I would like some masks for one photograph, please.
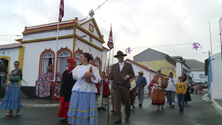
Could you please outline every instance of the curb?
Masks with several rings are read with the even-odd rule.
[[[22,104],[24,108],[25,107],[30,107],[28,108],[33,107],[59,107],[61,105],[59,104]],[[1,101],[0,103],[1,105]]]
[[[218,109],[222,112],[222,108],[213,98],[212,101]]]

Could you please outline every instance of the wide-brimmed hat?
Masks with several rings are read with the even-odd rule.
[[[140,74],[144,74],[143,71],[139,71],[138,73]]]
[[[123,52],[122,51],[118,51],[117,53],[118,54],[113,57],[123,56],[127,56],[127,54],[123,54]]]
[[[180,79],[184,77],[180,76],[177,78]]]

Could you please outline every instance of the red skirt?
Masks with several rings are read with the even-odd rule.
[[[156,89],[155,88],[153,92],[152,103],[154,105],[164,105],[165,103],[165,90]]]

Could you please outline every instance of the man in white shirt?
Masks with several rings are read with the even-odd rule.
[[[174,109],[174,104],[175,100],[174,102],[175,96],[175,88],[177,81],[174,77],[173,79],[173,74],[174,73],[170,72],[169,77],[167,88],[166,87],[167,97],[170,109],[172,106]]]

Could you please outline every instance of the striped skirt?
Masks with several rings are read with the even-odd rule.
[[[21,92],[20,87],[15,87],[8,85],[8,89],[0,105],[0,109],[13,110],[20,110],[23,106],[20,101],[20,94]]]
[[[70,102],[68,114],[68,122],[69,124],[80,125],[94,124],[98,124],[98,115],[96,103],[96,98],[95,93],[78,92],[74,91],[73,90],[70,100]]]

